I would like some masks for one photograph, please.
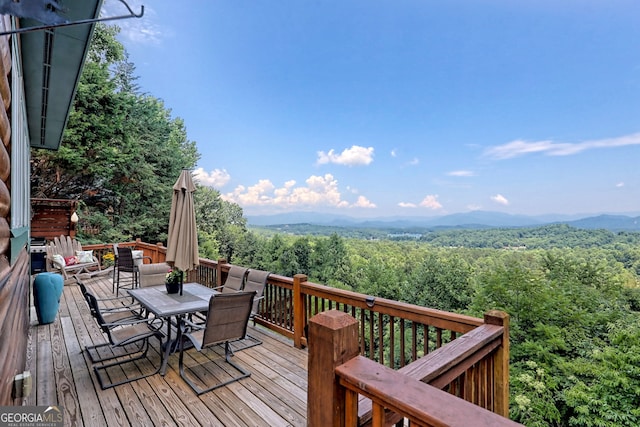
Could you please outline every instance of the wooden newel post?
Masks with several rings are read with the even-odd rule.
[[[293,317],[294,335],[294,346],[297,348],[303,348],[303,344],[302,339],[305,333],[306,305],[306,301],[301,290],[302,283],[307,281],[307,276],[303,274],[295,274],[293,280],[293,311],[294,319]]]
[[[507,418],[509,417],[509,359],[510,355],[509,336],[509,315],[504,312],[496,310],[488,311],[484,316],[484,322],[487,324],[498,325],[504,328],[503,332],[502,345],[498,348],[493,357],[494,371],[494,388],[495,392],[493,413],[494,412]]]
[[[336,367],[359,355],[358,330],[358,321],[346,313],[336,310],[329,310],[312,317],[309,321],[309,333],[307,416],[307,425],[311,427],[344,426],[345,422],[345,389],[341,387],[335,374]]]
[[[222,274],[222,265],[227,264],[227,260],[223,258],[219,258],[217,261],[216,270],[216,287],[219,287],[223,285]]]
[[[161,254],[163,254],[161,250],[164,247],[162,242],[157,242],[152,255],[152,262],[154,263],[158,263],[165,262],[166,260],[166,250],[164,251],[164,255]]]

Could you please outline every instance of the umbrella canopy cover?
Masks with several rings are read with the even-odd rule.
[[[193,194],[196,188],[193,182],[190,170],[183,170],[173,187],[173,193],[169,224],[166,260],[168,264],[183,271],[188,271],[196,268],[199,264],[197,232],[193,199]]]

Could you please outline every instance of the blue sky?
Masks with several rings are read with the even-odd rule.
[[[135,10],[145,5],[145,17],[113,22],[122,27],[121,40],[135,65],[141,90],[163,100],[174,116],[184,119],[189,139],[195,141],[202,156],[196,171],[201,183],[216,188],[228,200],[238,203],[247,215],[297,211],[333,212],[357,217],[434,216],[479,210],[532,215],[547,214],[640,213],[640,3],[636,0],[566,1],[460,0],[331,1],[323,0],[130,1]],[[105,13],[123,14],[122,4],[114,0],[105,0]]]

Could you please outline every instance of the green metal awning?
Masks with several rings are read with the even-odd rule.
[[[22,62],[27,113],[31,147],[57,150],[61,144],[63,132],[67,122],[95,24],[91,23],[23,33],[19,35],[22,47]],[[77,21],[98,18],[103,0],[64,0],[64,17],[70,21]],[[20,28],[39,26],[43,24],[31,19],[20,19]]]

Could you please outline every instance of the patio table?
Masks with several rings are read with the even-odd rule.
[[[161,375],[165,375],[168,362],[168,358],[171,352],[173,345],[171,338],[171,318],[176,317],[177,334],[179,334],[181,319],[187,314],[208,311],[210,297],[220,292],[197,283],[185,283],[183,286],[183,294],[168,294],[165,285],[158,286],[139,288],[128,290],[129,294],[145,308],[159,318],[164,318],[167,322],[167,339],[164,345],[164,355],[160,372]]]

